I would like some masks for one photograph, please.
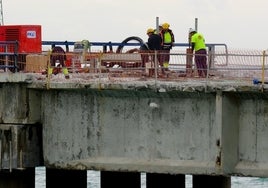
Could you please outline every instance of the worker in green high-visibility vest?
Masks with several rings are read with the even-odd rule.
[[[203,35],[195,30],[191,28],[190,27],[189,33],[190,37],[190,41],[192,52],[194,52],[195,62],[196,67],[198,72],[198,76],[201,77],[206,77],[207,75],[207,52],[206,48],[205,39]]]
[[[174,35],[172,30],[170,28],[170,24],[168,23],[164,23],[160,26],[162,26],[162,28],[159,33],[160,37],[161,35],[162,42],[161,47],[162,45],[161,56],[161,62],[163,62],[163,67],[161,67],[165,70],[168,70],[170,58],[170,51],[174,45],[175,41]]]

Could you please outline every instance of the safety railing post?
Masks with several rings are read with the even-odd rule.
[[[223,45],[225,46],[226,60],[226,66],[228,66],[229,62],[229,57],[227,45]]]
[[[5,69],[4,69],[6,73],[8,71],[8,67],[7,69],[8,65],[8,57],[7,52],[8,54],[8,47],[6,43],[5,48],[5,54],[6,52],[5,59]]]
[[[154,54],[154,59],[155,73],[155,80],[157,80],[157,77],[158,73],[157,75],[158,71],[158,65],[157,56],[157,52],[155,49]]]
[[[214,60],[215,56],[215,50],[214,52],[210,51],[207,55],[206,53],[207,59],[212,59],[213,58]],[[210,64],[209,66],[208,64],[207,69],[206,74],[207,72],[206,77],[207,79],[209,77],[209,73],[211,69],[215,67],[213,66],[212,68]],[[214,63],[212,64],[214,65]]]
[[[19,42],[17,41],[15,41],[14,54],[14,68],[15,70],[13,71],[18,72],[18,65],[17,67],[18,63],[18,52]]]
[[[262,56],[263,54],[262,58],[263,56],[262,61],[262,89],[264,85],[265,69],[265,62],[266,50],[263,50],[263,52]]]

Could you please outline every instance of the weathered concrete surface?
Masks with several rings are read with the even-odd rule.
[[[42,128],[40,124],[34,124],[36,125],[30,124],[4,124],[0,123],[0,149],[1,153],[0,162],[0,170],[4,169],[8,170],[17,169],[24,169],[30,167],[43,166],[42,145]]]
[[[43,164],[42,143],[42,137],[41,110],[41,92],[27,89],[27,85],[33,80],[31,75],[15,74],[0,74],[0,75],[0,170],[5,169],[20,169],[38,166]]]
[[[268,177],[267,158],[268,154],[267,145],[268,138],[267,117],[267,91],[265,87],[261,90],[260,86],[255,86],[250,82],[245,82],[212,80],[208,81],[195,79],[183,79],[179,81],[158,81],[146,79],[120,79],[105,77],[100,78],[89,74],[78,77],[71,75],[71,79],[63,81],[60,75],[54,76],[48,81],[42,76],[33,76],[27,80],[27,90],[40,94],[40,121],[43,126],[43,145],[45,165],[49,167],[81,169],[136,171],[189,174],[221,174],[225,175],[238,174],[248,176],[257,176]]]

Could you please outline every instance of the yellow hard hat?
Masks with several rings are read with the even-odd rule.
[[[153,28],[149,28],[148,30],[147,28],[147,34],[150,33],[154,33],[154,29]]]
[[[162,26],[163,29],[169,29],[170,25],[167,23],[163,23]]]

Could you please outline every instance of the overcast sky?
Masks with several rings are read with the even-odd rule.
[[[72,0],[3,0],[4,25],[15,25],[34,24],[42,26],[42,40],[78,41],[86,39],[92,42],[121,42],[128,37],[133,36],[137,36],[147,41],[146,30],[150,27],[155,27],[157,16],[160,23],[168,22],[175,35],[176,43],[187,43],[188,31],[190,27],[195,27],[195,18],[198,18],[198,31],[204,35],[207,43],[223,43],[227,44],[229,48],[244,49],[268,49],[268,15],[268,0],[166,0]]]

